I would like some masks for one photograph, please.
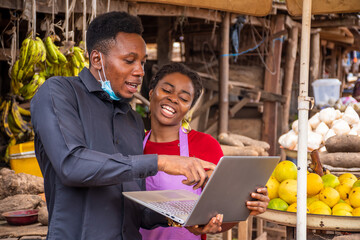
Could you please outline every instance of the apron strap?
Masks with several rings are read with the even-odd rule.
[[[188,134],[183,131],[180,126],[179,133],[179,138],[180,152],[180,156],[190,157],[189,156],[188,137]],[[151,133],[151,129],[148,134],[145,137],[143,141],[143,149],[144,149]]]

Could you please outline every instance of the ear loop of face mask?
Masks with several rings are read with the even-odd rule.
[[[105,80],[102,79],[100,72],[100,70],[98,70],[98,73],[100,78],[101,88],[107,93],[108,93],[111,99],[117,101],[121,100],[122,99],[118,97],[113,90],[112,90],[110,81],[108,79],[107,81],[106,75],[104,69],[103,61],[102,59],[102,55],[100,52],[101,63],[103,74],[104,74],[104,78]]]

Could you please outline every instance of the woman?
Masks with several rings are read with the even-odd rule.
[[[151,130],[146,136],[144,140],[144,154],[165,154],[170,155],[193,156],[217,164],[223,153],[218,142],[213,138],[210,135],[181,127],[184,117],[199,98],[202,88],[201,80],[198,74],[192,71],[180,63],[172,63],[162,67],[157,73],[151,81],[149,85],[149,95],[151,114]],[[183,228],[157,228],[153,230],[148,230],[140,229],[144,240],[177,239],[185,240],[200,239],[200,234],[224,231],[234,226],[234,223],[226,224],[222,224],[222,214],[212,218],[207,225],[201,227],[197,226],[185,229]],[[146,178],[146,190],[185,189],[200,195],[201,189],[194,190],[191,186],[187,186],[182,183],[184,177],[178,176],[172,176],[160,171],[155,176]],[[259,188],[257,193],[252,193],[252,197],[261,201],[252,201],[247,203],[248,208],[252,211],[252,216],[265,211],[269,200],[267,196],[267,192],[266,188]],[[213,171],[207,171],[209,177]]]

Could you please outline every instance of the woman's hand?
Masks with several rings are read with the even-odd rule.
[[[221,232],[222,228],[221,226],[222,224],[223,218],[223,214],[217,214],[216,217],[214,217],[210,220],[208,224],[200,226],[198,225],[193,226],[189,227],[186,227],[187,230],[196,235],[205,234],[212,234],[216,233]]]
[[[247,201],[247,203],[246,204],[248,209],[251,210],[250,215],[257,215],[262,213],[266,211],[268,204],[270,200],[268,196],[268,193],[267,188],[263,187],[264,188],[258,188],[256,192],[252,192],[251,195],[252,198],[257,199],[257,201]]]

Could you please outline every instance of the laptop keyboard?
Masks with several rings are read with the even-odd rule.
[[[148,203],[156,207],[164,210],[174,215],[186,215],[190,214],[195,205],[195,204],[197,200],[186,200],[182,201],[172,201],[158,202],[154,202]]]

